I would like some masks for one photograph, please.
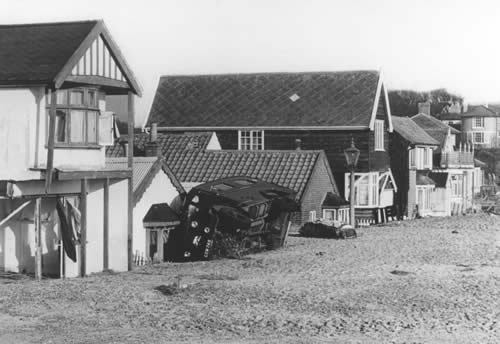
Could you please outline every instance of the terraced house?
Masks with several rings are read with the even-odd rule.
[[[216,132],[222,149],[246,151],[277,150],[323,150],[328,161],[342,196],[348,197],[349,181],[344,152],[350,145],[352,138],[361,152],[356,172],[355,192],[356,215],[358,219],[368,222],[383,221],[386,217],[386,210],[392,207],[396,186],[390,169],[389,148],[389,134],[393,130],[387,93],[381,74],[375,71],[349,71],[345,72],[321,72],[182,76],[165,76],[160,79],[147,124],[158,123],[158,131],[172,133],[210,130]]]
[[[0,269],[18,272],[35,272],[37,276],[48,275],[72,277],[110,269],[123,271],[130,267],[132,244],[132,154],[127,165],[108,169],[105,164],[105,146],[113,144],[114,120],[105,100],[108,96],[127,95],[129,129],[134,125],[134,98],[141,95],[140,86],[102,20],[74,22],[0,26]]]

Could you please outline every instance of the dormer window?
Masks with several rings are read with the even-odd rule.
[[[71,89],[58,90],[56,96],[57,103],[56,108],[55,143],[56,147],[85,146],[98,146],[99,142],[99,125],[100,111],[98,105],[98,90],[90,88],[75,88]],[[47,118],[50,110],[50,90],[47,96]],[[47,121],[47,129],[49,120]]]

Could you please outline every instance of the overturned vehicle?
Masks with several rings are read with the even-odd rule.
[[[290,189],[256,179],[245,177],[231,177],[210,182],[196,186],[171,204],[172,211],[178,215],[180,223],[176,228],[171,230],[162,249],[163,260],[178,261],[207,260],[216,257],[232,257],[267,249],[274,249],[282,247],[288,233],[292,214],[300,209],[295,199],[295,191]]]

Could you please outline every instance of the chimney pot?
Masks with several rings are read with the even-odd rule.
[[[152,123],[150,133],[150,142],[156,142],[157,140],[157,123]]]
[[[124,156],[127,157],[128,155],[128,142],[123,142],[123,146]]]
[[[297,138],[296,140],[295,138],[296,150],[301,150],[301,139]]]

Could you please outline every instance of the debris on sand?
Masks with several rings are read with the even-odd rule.
[[[400,276],[405,276],[411,274],[411,272],[409,272],[401,270],[394,270],[389,273]]]

